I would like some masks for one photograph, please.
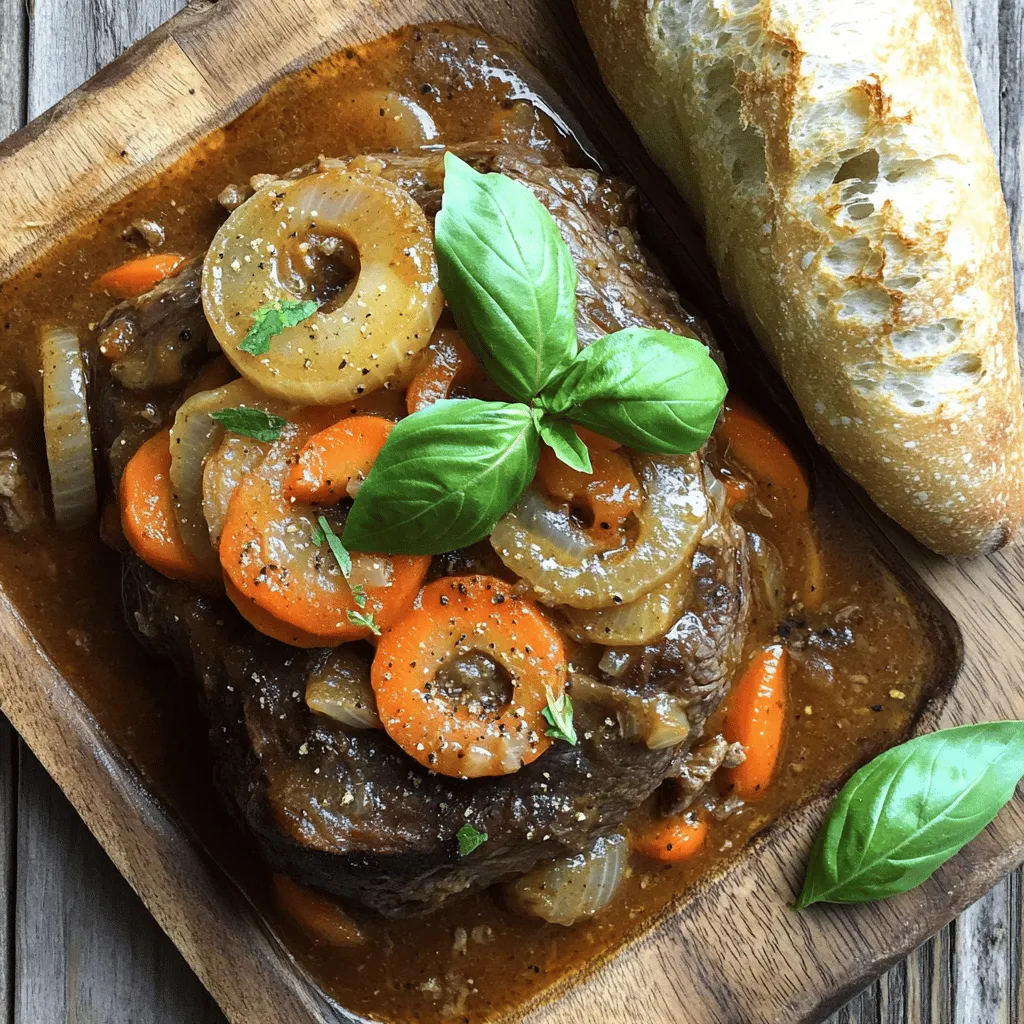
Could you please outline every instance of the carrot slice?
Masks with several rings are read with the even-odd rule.
[[[300,445],[310,435],[300,430],[297,437],[274,444],[260,463],[238,485],[229,503],[219,544],[219,556],[224,573],[242,597],[282,623],[330,643],[370,638],[373,633],[363,617],[371,617],[378,628],[385,629],[404,615],[417,595],[430,562],[429,556],[393,556],[352,552],[350,578],[346,578],[341,565],[323,537],[318,539],[320,515],[314,507],[285,498],[284,486]],[[352,587],[361,588],[359,598]]]
[[[354,497],[359,485],[369,472],[394,426],[392,421],[376,416],[353,416],[336,423],[314,435],[302,448],[285,484],[285,497],[290,500],[327,505],[335,504],[346,496]]]
[[[185,261],[185,257],[179,254],[161,253],[133,259],[102,274],[95,282],[95,287],[113,297],[121,299],[136,297],[149,291],[164,279],[175,275]]]
[[[632,837],[632,846],[646,857],[668,863],[676,863],[692,857],[704,847],[709,829],[708,824],[705,820],[684,816],[655,821],[648,829]]]
[[[207,582],[215,579],[185,545],[180,535],[174,512],[170,476],[170,429],[166,429],[147,440],[134,455],[125,468],[120,485],[121,526],[125,539],[142,560],[169,578],[192,582]]]
[[[390,737],[419,763],[440,773],[462,779],[509,774],[537,759],[551,744],[542,712],[550,700],[558,700],[564,692],[567,655],[560,635],[530,598],[516,594],[509,583],[490,575],[440,578],[424,588],[414,608],[381,637],[371,671],[371,683],[376,696],[379,716]],[[513,692],[512,702],[494,712],[459,701],[438,684],[438,672],[457,658],[475,652],[484,653],[509,675]]]
[[[620,547],[628,518],[642,506],[642,498],[639,482],[628,459],[620,452],[588,446],[593,472],[588,474],[575,470],[561,461],[548,446],[544,445],[539,459],[537,473],[538,480],[553,497],[582,506],[592,522],[587,531],[594,543],[607,551]]]
[[[804,472],[788,448],[762,418],[743,400],[731,393],[726,397],[724,419],[717,429],[719,435],[726,443],[728,452],[759,482],[769,488],[768,493],[777,496],[792,512],[805,513],[809,507],[809,487]]]
[[[226,594],[244,619],[259,632],[275,640],[295,647],[311,649],[336,646],[340,641],[335,638],[316,635],[297,628],[274,617],[260,607],[251,599],[242,594],[231,582],[226,575],[224,581]]]
[[[458,332],[451,329],[441,328],[436,330],[429,343],[427,363],[416,375],[410,383],[406,395],[407,410],[411,414],[417,412],[440,400],[450,398],[455,387],[467,383],[480,369],[479,362],[462,340]]]
[[[279,909],[295,924],[319,943],[339,947],[353,947],[363,944],[364,938],[355,922],[348,916],[334,900],[315,890],[298,884],[285,876],[275,875],[273,879],[275,895]]]
[[[732,690],[723,730],[728,742],[738,742],[745,748],[746,758],[740,765],[729,770],[729,779],[737,795],[749,801],[763,795],[774,774],[782,746],[788,697],[788,653],[781,644],[772,644],[759,651]]]

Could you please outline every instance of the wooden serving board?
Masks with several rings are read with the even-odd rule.
[[[248,107],[275,78],[344,45],[369,40],[407,23],[435,20],[475,23],[520,45],[567,100],[601,150],[618,155],[664,217],[672,235],[666,241],[706,305],[715,288],[697,233],[601,87],[568,0],[227,0],[196,2],[48,113],[0,146],[0,279],[4,279],[52,243],[184,153],[195,140]],[[584,1018],[605,1022],[789,1022],[819,1019],[979,896],[1024,857],[1024,804],[1015,800],[980,838],[918,890],[882,904],[852,908],[820,907],[798,916],[789,910],[825,800],[802,808],[759,838],[730,871],[696,893],[680,910],[549,1005],[532,1008],[521,1018],[534,1024],[559,1024]],[[217,868],[193,846],[140,781],[27,630],[10,601],[0,593],[0,708],[10,718],[231,1019],[239,1024],[304,1024],[345,1019],[299,972]],[[919,729],[1001,718],[1024,718],[1020,647],[1024,631],[1024,551],[1018,549],[955,565],[927,553],[878,516],[892,543],[952,614],[963,633],[963,664],[948,698],[925,711]],[[720,333],[747,343],[723,304],[708,310]]]

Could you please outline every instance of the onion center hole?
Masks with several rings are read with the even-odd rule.
[[[453,658],[437,672],[436,685],[440,693],[455,706],[464,706],[473,716],[482,718],[497,717],[512,701],[514,691],[510,674],[490,656],[482,652],[472,651]]]
[[[304,236],[293,239],[295,246],[292,255],[293,271],[301,280],[302,297],[316,299],[324,312],[330,312],[344,304],[350,295],[359,276],[360,260],[358,250],[352,242],[340,236],[319,234],[315,229]]]

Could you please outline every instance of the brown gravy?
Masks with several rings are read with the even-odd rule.
[[[48,522],[20,535],[0,528],[0,580],[34,634],[141,776],[260,906],[294,955],[331,997],[351,1012],[381,1020],[483,1021],[530,999],[584,965],[607,957],[701,879],[725,868],[757,831],[905,734],[940,666],[928,612],[875,557],[861,530],[824,489],[816,488],[813,509],[827,589],[823,606],[796,625],[822,642],[795,664],[785,760],[765,798],[714,824],[706,850],[688,862],[666,867],[638,863],[610,911],[570,929],[514,917],[488,892],[424,918],[393,925],[359,915],[367,943],[351,950],[316,943],[277,912],[266,871],[254,862],[242,862],[206,773],[204,730],[190,692],[134,642],[122,620],[118,556],[99,543],[94,529],[59,535]],[[246,113],[34,265],[0,286],[0,449],[16,451],[43,492],[46,480],[38,401],[37,331],[42,318],[58,318],[87,333],[111,303],[90,289],[92,278],[142,250],[121,236],[132,220],[142,215],[166,227],[166,251],[202,251],[225,216],[216,198],[225,185],[261,172],[288,170],[324,154],[339,156],[402,146],[408,123],[381,115],[380,91],[396,92],[424,110],[431,142],[452,143],[489,136],[558,149],[577,162],[583,157],[570,135],[535,104],[522,76],[529,74],[501,45],[450,27],[428,26],[343,52],[282,82]],[[792,586],[807,572],[805,549],[791,524],[751,509],[738,517],[777,545]],[[763,621],[752,630],[751,647],[772,638],[779,623]],[[832,649],[828,638],[846,629],[848,644]]]

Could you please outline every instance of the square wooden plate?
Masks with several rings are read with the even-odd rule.
[[[445,20],[477,25],[518,45],[545,73],[602,151],[613,153],[642,186],[668,230],[663,242],[704,299],[716,293],[698,233],[601,86],[568,0],[227,0],[194,3],[41,118],[0,146],[0,279],[5,279],[50,245],[182,155],[196,139],[233,119],[281,76],[347,44],[366,42],[408,23]],[[564,1022],[789,1022],[819,1019],[964,908],[1024,858],[1024,805],[1015,800],[977,841],[916,891],[878,905],[816,908],[798,916],[788,909],[827,799],[823,797],[798,809],[755,841],[736,864],[618,956],[549,1003],[517,1015],[532,1024]],[[297,968],[209,857],[198,849],[154,798],[26,627],[10,597],[0,593],[0,705],[231,1019],[239,1024],[305,1024],[346,1019]],[[963,663],[948,696],[928,706],[917,729],[1024,716],[1019,648],[1024,634],[1024,553],[1017,548],[967,563],[948,563],[922,550],[863,502],[890,562],[912,568],[943,604],[962,631]],[[721,334],[737,339],[745,358],[758,358],[720,300],[707,312]]]

